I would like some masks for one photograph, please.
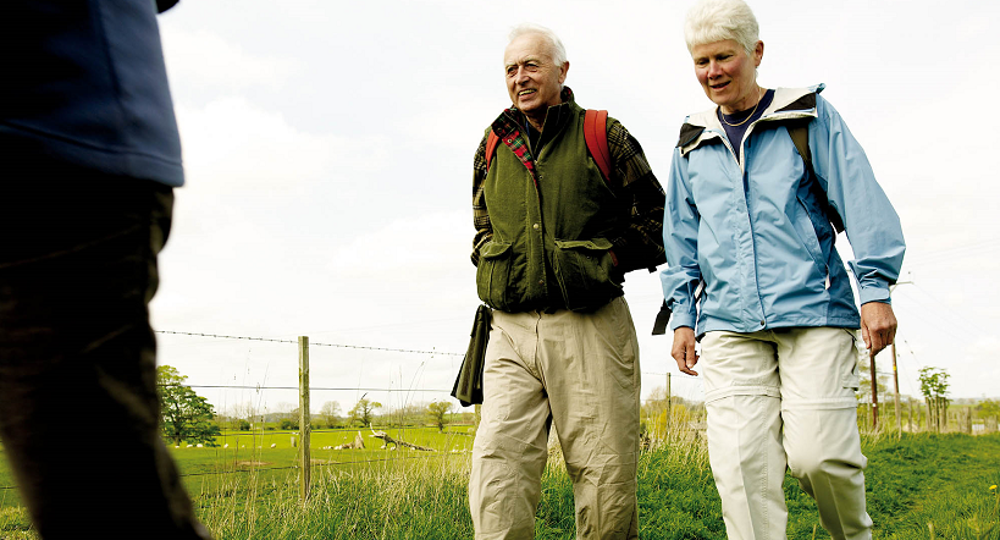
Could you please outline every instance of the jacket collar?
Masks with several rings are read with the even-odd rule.
[[[560,95],[562,101],[559,105],[550,106],[547,110],[543,128],[543,137],[549,138],[572,116],[572,112],[578,109],[573,91],[568,86],[564,86]],[[523,113],[513,106],[505,110],[493,123],[493,130],[501,137],[515,132],[522,133],[527,120]]]
[[[776,88],[773,100],[761,117],[753,123],[789,120],[803,118],[815,118],[817,114],[817,95],[826,88],[823,83],[805,88]],[[680,131],[680,135],[677,145],[683,155],[697,148],[707,141],[723,137],[725,132],[717,115],[717,107],[694,114],[687,117]]]

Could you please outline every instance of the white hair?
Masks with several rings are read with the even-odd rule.
[[[742,0],[701,0],[688,11],[684,27],[685,41],[690,52],[695,46],[731,39],[737,42],[748,54],[752,54],[759,39],[759,27],[756,18],[748,5]]]
[[[517,26],[510,31],[508,43],[512,42],[517,38],[523,35],[534,34],[541,35],[550,43],[553,60],[556,65],[561,66],[567,62],[567,57],[565,49],[561,41],[558,37],[551,29],[535,24],[526,23]]]

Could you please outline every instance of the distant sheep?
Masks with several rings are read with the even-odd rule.
[[[275,443],[273,443],[269,446],[272,448],[276,448],[277,444]]]

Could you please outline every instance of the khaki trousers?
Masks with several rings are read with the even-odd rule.
[[[856,420],[857,356],[855,347],[856,331],[839,328],[821,327],[784,329],[745,334],[721,331],[707,333],[701,341],[710,461],[720,497],[728,536],[731,540],[782,540],[786,538],[787,511],[782,488],[786,466],[808,494],[816,500],[821,524],[835,540],[870,540],[872,521],[867,513],[863,471],[868,460],[862,455]]]
[[[637,339],[629,310],[624,298],[617,298],[594,313],[555,312],[494,313],[484,372],[484,398],[481,421],[474,444],[469,494],[476,539],[533,539],[535,515],[540,496],[540,480],[546,462],[549,427],[554,423],[574,488],[577,539],[637,539],[636,463],[638,458],[640,379]]]

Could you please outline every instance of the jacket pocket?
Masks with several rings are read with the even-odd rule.
[[[858,362],[853,362],[849,369],[842,374],[841,379],[842,387],[846,389],[850,389],[855,392],[858,392],[860,385],[860,376]],[[851,348],[856,352],[858,349],[859,331],[846,328],[842,329],[849,337]]]
[[[481,300],[492,307],[503,310],[508,307],[508,284],[510,279],[512,260],[512,244],[503,242],[491,241],[482,246],[480,253],[480,259],[477,269],[477,291]]]
[[[555,250],[554,255],[555,273],[567,309],[574,311],[592,311],[606,304],[609,300],[622,294],[622,287],[612,279],[613,263],[610,253],[611,242],[603,238],[588,240],[555,240]]]
[[[829,279],[829,267],[820,240],[820,234],[816,227],[810,207],[800,196],[797,196],[798,207],[802,214],[794,220],[795,227],[805,248],[814,262],[817,268],[825,282]],[[825,283],[824,288],[828,288],[828,284]]]

